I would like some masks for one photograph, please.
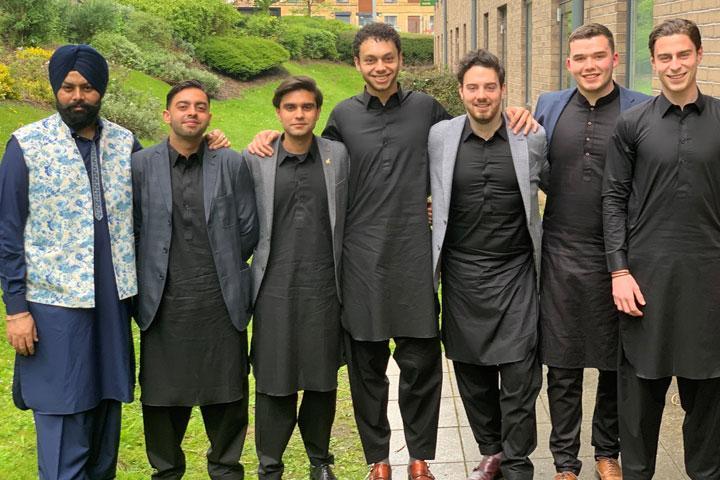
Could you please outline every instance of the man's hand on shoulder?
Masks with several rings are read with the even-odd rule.
[[[515,134],[518,134],[521,130],[525,136],[531,132],[535,133],[538,131],[540,124],[535,120],[530,111],[522,107],[507,107],[505,112],[508,118],[508,125]]]
[[[225,134],[219,129],[215,129],[210,132],[206,134],[206,139],[208,143],[208,148],[211,150],[217,150],[223,148],[229,148],[231,145]]]
[[[35,351],[34,343],[38,341],[37,331],[34,320],[32,316],[29,312],[24,312],[12,315],[7,315],[6,319],[7,329],[7,337],[8,341],[18,354],[25,356],[34,355]]]
[[[274,151],[271,144],[280,136],[280,132],[276,130],[265,130],[258,133],[253,139],[247,147],[248,152],[259,157],[268,157],[273,155]]]

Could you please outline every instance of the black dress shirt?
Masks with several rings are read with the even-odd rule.
[[[618,341],[617,310],[612,300],[610,279],[605,264],[602,218],[602,180],[608,143],[620,113],[620,88],[616,85],[609,94],[597,100],[593,107],[578,90],[569,100],[557,122],[549,149],[549,160],[552,170],[543,220],[543,242],[540,303],[541,307],[541,360],[547,365],[563,368],[599,368],[605,370],[616,370]]]
[[[438,335],[432,279],[431,241],[426,209],[426,200],[429,193],[427,143],[430,127],[439,121],[450,118],[442,106],[431,97],[419,92],[400,90],[389,98],[385,105],[366,91],[337,105],[331,114],[323,134],[327,138],[344,142],[351,158],[343,256],[343,324],[355,340],[378,341],[394,337],[430,338]]]
[[[720,100],[699,94],[696,101],[681,108],[661,95],[623,113],[610,142],[603,185],[603,209],[607,263],[611,271],[629,267],[648,303],[642,309],[645,316],[638,318],[621,315],[620,334],[626,357],[642,378],[656,378],[676,375],[696,379],[720,377],[720,296],[717,289],[720,284],[720,134]]]

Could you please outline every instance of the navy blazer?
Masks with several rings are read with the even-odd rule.
[[[250,319],[251,303],[251,279],[249,266],[246,262],[258,241],[258,224],[252,178],[247,165],[238,152],[229,149],[209,150],[205,144],[203,156],[203,190],[205,218],[210,246],[225,303],[232,323],[240,331],[245,330]],[[132,154],[133,208],[138,284],[135,318],[141,330],[149,328],[156,314],[162,298],[167,275],[172,228],[172,190],[169,155],[166,140],[154,146]]]
[[[551,143],[554,129],[561,114],[577,88],[567,89],[541,94],[537,103],[534,115],[536,119],[545,129],[548,147]],[[645,94],[627,89],[619,85],[620,109],[621,112],[625,110],[641,103],[651,97]]]

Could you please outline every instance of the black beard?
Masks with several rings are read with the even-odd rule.
[[[75,102],[68,104],[62,104],[56,98],[56,108],[64,123],[70,128],[75,131],[81,130],[96,123],[98,118],[101,105],[100,99],[95,105],[84,102]],[[85,110],[80,112],[72,110],[79,105]]]

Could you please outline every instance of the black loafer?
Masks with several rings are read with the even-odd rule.
[[[325,465],[315,466],[310,466],[310,480],[337,480],[337,478],[334,474],[330,465],[326,463]]]

